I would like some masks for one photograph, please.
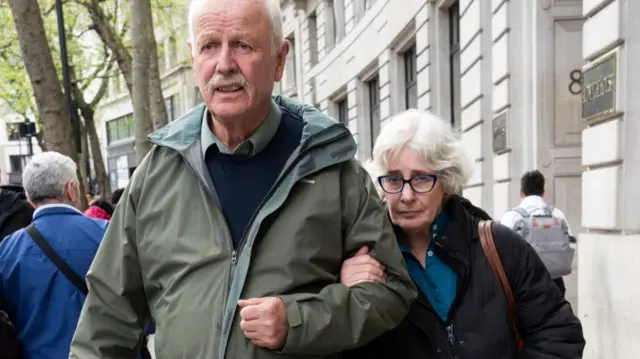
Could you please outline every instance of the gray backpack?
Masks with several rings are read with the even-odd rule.
[[[575,250],[571,244],[571,238],[568,232],[568,225],[564,219],[553,216],[553,207],[547,205],[540,214],[537,209],[535,214],[531,214],[521,207],[517,207],[511,210],[517,212],[523,218],[516,222],[514,230],[518,233],[533,247],[540,257],[553,278],[559,278],[570,274],[572,270],[572,264]]]

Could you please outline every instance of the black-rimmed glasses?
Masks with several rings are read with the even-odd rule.
[[[389,194],[396,194],[402,192],[402,191],[407,183],[415,193],[428,193],[433,189],[438,179],[438,175],[430,174],[418,174],[420,175],[415,175],[409,179],[405,179],[401,176],[395,175],[384,175],[378,177],[378,181],[383,191]]]

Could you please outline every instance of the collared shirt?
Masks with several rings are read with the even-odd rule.
[[[518,207],[525,209],[529,214],[543,214],[543,211],[548,205],[541,196],[532,195],[524,198]],[[513,229],[522,217],[520,214],[511,210],[505,213],[501,219],[500,223],[508,227]],[[566,219],[565,215],[562,211],[555,207],[553,207],[552,216],[557,218],[564,219],[567,224],[569,235],[572,236],[570,225]]]
[[[67,208],[84,215],[85,214],[78,209],[77,208],[67,204],[61,203],[54,203],[52,204],[48,204],[40,206],[36,208],[33,214],[33,218],[35,219],[38,213],[42,211],[43,210],[50,208]]]
[[[443,322],[447,322],[451,306],[456,296],[457,275],[454,270],[442,261],[433,251],[433,244],[437,235],[446,228],[450,221],[449,217],[444,210],[433,220],[431,231],[431,237],[426,255],[427,255],[424,268],[420,262],[414,255],[410,248],[402,242],[399,242],[400,248],[405,260],[410,277],[414,280],[420,290],[427,298],[435,311]]]
[[[208,125],[209,111],[205,110],[202,122],[201,135],[201,145],[203,157],[210,146],[215,144],[221,153],[229,154],[254,155],[260,152],[271,140],[275,134],[280,124],[281,118],[281,111],[277,104],[272,100],[269,115],[250,137],[238,145],[235,149],[231,149],[224,144],[211,130]]]

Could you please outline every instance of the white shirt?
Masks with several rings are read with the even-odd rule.
[[[544,214],[543,210],[548,204],[539,196],[527,196],[522,201],[518,207],[525,209],[529,214]],[[522,215],[512,210],[508,210],[503,216],[500,223],[510,228],[514,229],[514,228],[518,221],[522,219]],[[571,228],[563,212],[557,208],[553,206],[552,216],[557,218],[564,219],[567,224],[569,235],[572,236]]]

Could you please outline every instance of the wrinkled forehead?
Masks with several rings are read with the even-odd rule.
[[[195,37],[198,38],[202,32],[210,34],[215,33],[218,35],[231,31],[235,34],[242,33],[246,34],[248,33],[259,34],[266,37],[269,33],[269,28],[270,24],[269,17],[264,5],[258,0],[214,0],[212,1],[206,1],[195,11],[193,24]]]

